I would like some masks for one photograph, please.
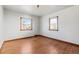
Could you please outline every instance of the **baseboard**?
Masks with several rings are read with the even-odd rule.
[[[58,39],[49,37],[42,35],[40,35],[40,36],[48,38],[52,40],[60,41],[61,42],[66,43],[71,45],[78,46],[79,48],[79,45],[77,44],[66,41],[65,41]]]
[[[42,35],[35,35],[33,36],[25,37],[13,39],[11,40],[7,40],[3,42],[6,42],[13,41],[17,40],[30,38],[34,37],[38,37],[39,36],[49,38],[49,39],[59,41],[65,43],[72,45],[77,46],[79,47],[79,45],[74,43],[69,42],[58,39],[49,37]]]
[[[1,51],[2,46],[4,42],[5,41],[0,41],[0,49]]]
[[[32,36],[24,37],[19,37],[15,39],[7,40],[3,42],[6,42],[13,41],[23,39],[32,38],[30,37],[35,37],[36,35]]]

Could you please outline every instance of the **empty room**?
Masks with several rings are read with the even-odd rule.
[[[0,5],[0,54],[78,54],[79,52],[79,5]]]

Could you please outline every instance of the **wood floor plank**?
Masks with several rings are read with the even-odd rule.
[[[78,54],[79,52],[79,46],[72,45],[64,42],[58,41],[54,39],[50,40],[52,39],[41,36],[35,36],[37,37],[26,38],[18,40],[4,42],[3,46],[1,50],[1,54]]]

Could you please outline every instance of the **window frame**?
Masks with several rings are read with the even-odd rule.
[[[58,16],[54,16],[56,17],[51,17],[49,19],[49,30],[52,31],[58,31]],[[51,29],[50,27],[50,23],[51,19],[53,19],[56,18],[57,22],[56,26],[57,24],[57,29]]]
[[[20,31],[23,31],[32,30],[32,18],[28,17],[20,17]],[[22,21],[23,19],[21,18],[27,18],[31,20],[31,29],[23,29],[22,26],[23,26]]]

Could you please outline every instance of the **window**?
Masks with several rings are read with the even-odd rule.
[[[23,31],[28,30],[32,30],[32,19],[30,18],[26,18],[28,17],[24,18],[26,17],[20,17],[20,30]]]
[[[50,18],[49,19],[49,30],[54,31],[58,31],[58,16]]]

